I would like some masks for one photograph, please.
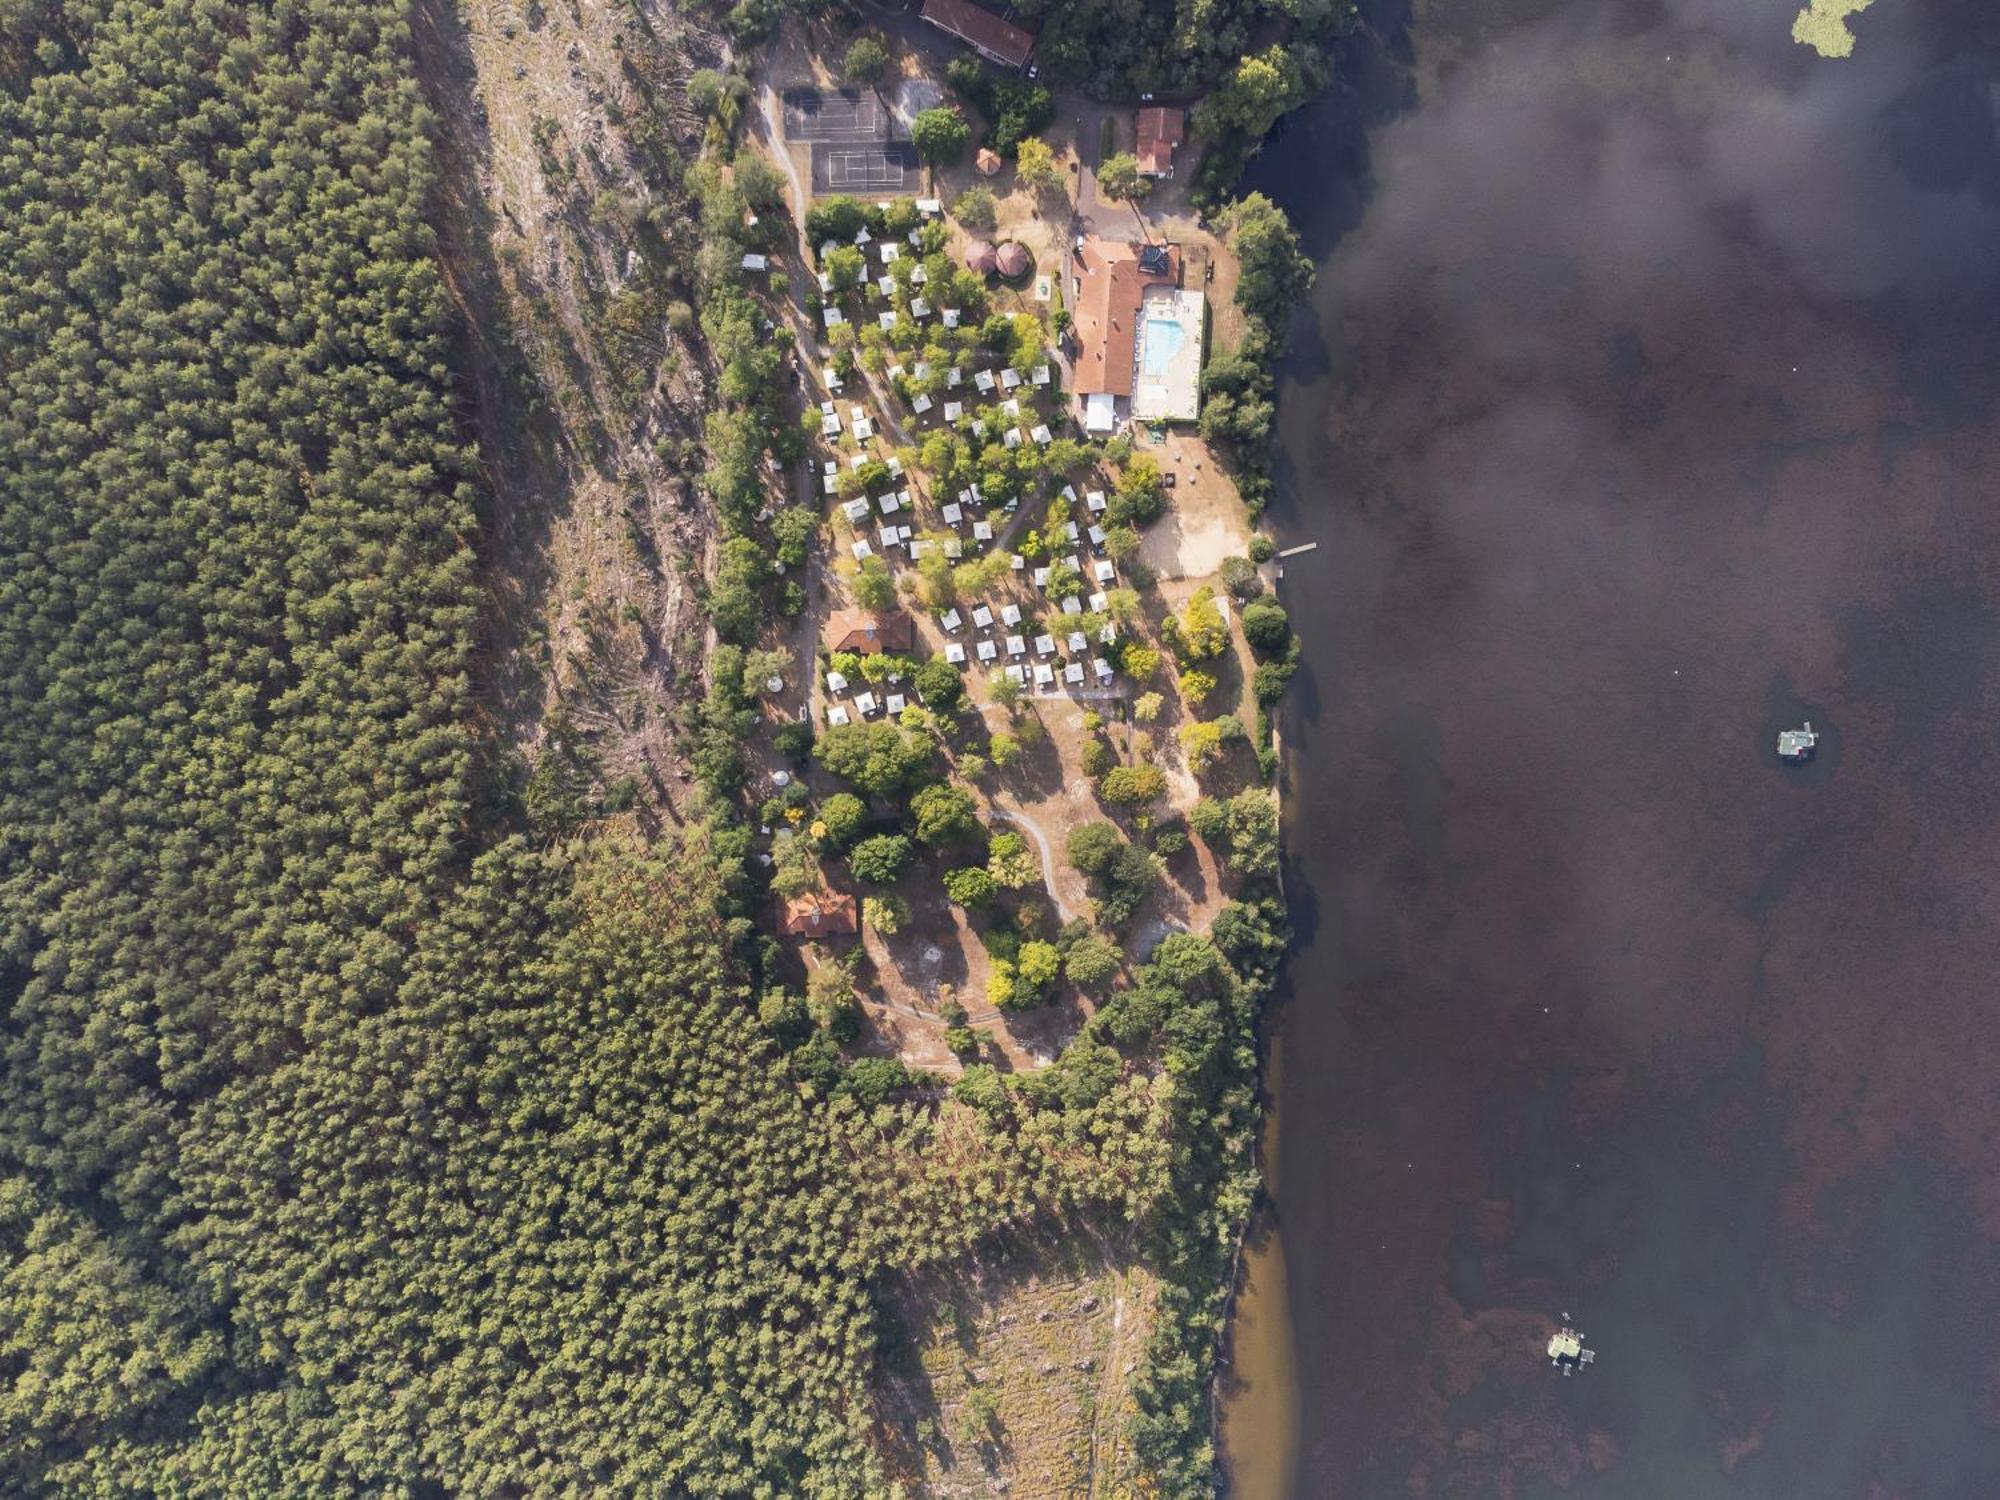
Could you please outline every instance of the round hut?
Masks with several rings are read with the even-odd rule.
[[[1000,245],[995,253],[995,268],[1004,279],[1015,280],[1025,276],[1032,268],[1032,260],[1025,247],[1018,242],[1010,240]]]
[[[966,266],[977,274],[992,274],[996,269],[998,254],[994,245],[986,240],[975,240],[969,248],[966,257]]]
[[[1001,169],[1003,162],[1001,155],[989,148],[983,147],[976,153],[975,164],[981,174],[988,176],[996,175]]]

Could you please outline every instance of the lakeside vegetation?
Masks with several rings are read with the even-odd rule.
[[[751,160],[721,151],[689,172],[703,231],[685,271],[718,393],[699,448],[721,539],[706,601],[720,641],[683,729],[702,800],[684,832],[644,837],[632,788],[597,788],[581,743],[555,732],[525,784],[488,743],[473,689],[479,512],[427,208],[435,173],[403,6],[380,0],[102,2],[33,7],[0,66],[0,531],[10,569],[0,608],[8,718],[0,733],[0,1413],[0,1479],[11,1494],[674,1491],[823,1496],[885,1491],[869,1396],[886,1281],[962,1257],[1012,1225],[1065,1219],[1127,1227],[1167,1280],[1137,1386],[1137,1455],[1159,1494],[1199,1495],[1209,1481],[1205,1394],[1234,1237],[1254,1193],[1255,1013],[1283,944],[1271,799],[1254,788],[1199,806],[1188,822],[1243,882],[1208,934],[1170,936],[1118,986],[1110,941],[1070,930],[1014,947],[1009,1003],[1069,981],[1106,999],[1052,1068],[1011,1078],[975,1063],[950,1090],[888,1058],[850,1058],[854,986],[836,970],[798,993],[760,923],[797,866],[758,866],[758,820],[787,813],[746,800],[759,737],[799,761],[811,742],[758,712],[774,620],[790,618],[820,518],[796,506],[766,512],[765,461],[802,453],[763,308],[735,269],[779,198]],[[1036,879],[1020,838],[977,830],[923,728],[896,726],[894,745],[822,737],[816,757],[857,789],[818,803],[831,851],[890,880],[921,849],[949,850],[966,905],[992,904]],[[1068,852],[1099,867],[1107,930],[1177,832]],[[1106,801],[1138,809],[1157,795],[1138,766],[1101,767]],[[1177,637],[1189,673],[1216,655],[1207,615],[1191,608]],[[869,830],[866,797],[907,799],[908,833]],[[990,480],[1039,482],[1067,455],[1043,450]],[[1281,621],[1241,622],[1258,652],[1289,660]],[[1141,472],[1127,506],[1159,499]]]

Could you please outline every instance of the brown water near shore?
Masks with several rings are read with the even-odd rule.
[[[1392,23],[1354,75],[1268,152],[1257,181],[1299,217],[1322,268],[1282,397],[1281,543],[1318,539],[1281,587],[1308,649],[1287,722],[1287,884],[1299,933],[1274,1045],[1283,1065],[1272,1195],[1224,1389],[1237,1496],[1998,1496],[2000,1479],[2000,393],[2000,154],[1994,146],[2000,7],[1882,0],[1856,20],[1856,57],[1828,63],[1789,43],[1790,0],[1643,0],[1426,8],[1405,58]],[[1550,1370],[1540,1346],[1568,1312],[1601,1358],[1574,1381]],[[1362,96],[1399,76],[1425,82],[1395,120],[1361,136]],[[1827,734],[1811,767],[1777,764],[1775,730],[1808,717]]]

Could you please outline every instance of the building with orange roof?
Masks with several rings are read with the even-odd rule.
[[[1185,133],[1185,113],[1182,109],[1154,106],[1137,111],[1135,155],[1140,173],[1159,178],[1171,177],[1174,171],[1173,160],[1175,149],[1182,143]]]
[[[1009,23],[996,14],[966,0],[925,0],[921,13],[923,20],[965,43],[982,56],[1003,67],[1018,69],[1026,63],[1034,45],[1033,34]]]
[[[858,903],[854,894],[821,890],[803,893],[788,900],[781,911],[780,930],[787,935],[817,938],[833,935],[853,935],[859,932]]]
[[[1137,345],[1141,330],[1142,308],[1149,287],[1179,285],[1182,260],[1178,245],[1107,240],[1091,236],[1077,239],[1071,260],[1072,333],[1077,346],[1072,362],[1070,389],[1083,400],[1086,429],[1107,432],[1124,413],[1134,389]]]
[[[824,637],[830,650],[865,655],[880,652],[907,652],[914,643],[914,626],[910,617],[898,610],[877,613],[855,609],[843,609],[829,612]]]

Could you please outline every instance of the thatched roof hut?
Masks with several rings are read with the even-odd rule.
[[[986,240],[975,240],[967,250],[966,263],[969,269],[980,274],[989,274],[995,271],[998,258],[998,254],[994,245]]]
[[[989,148],[982,147],[976,154],[975,163],[979,172],[987,176],[995,175],[1002,169],[1003,161],[998,153]]]
[[[1000,275],[1009,279],[1017,279],[1027,274],[1033,263],[1028,251],[1017,241],[1010,240],[1000,245],[995,253],[995,267]]]

